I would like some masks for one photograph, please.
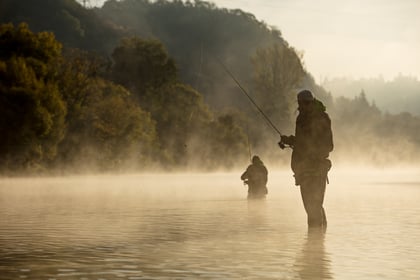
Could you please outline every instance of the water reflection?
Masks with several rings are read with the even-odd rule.
[[[291,189],[285,177],[277,177],[278,188],[272,188],[266,200],[247,201],[242,186],[237,184],[237,177],[230,174],[190,176],[173,175],[169,176],[103,177],[90,180],[82,179],[0,180],[0,279],[215,279],[355,279],[362,280],[379,279],[390,280],[397,279],[418,280],[420,275],[418,260],[420,256],[420,225],[418,221],[420,190],[417,185],[359,185],[345,181],[340,185],[338,181],[328,192],[329,226],[327,233],[313,231],[307,232],[306,215],[301,206],[301,200],[295,189]]]
[[[326,253],[324,243],[326,234],[324,229],[318,228],[312,228],[308,230],[306,238],[303,245],[302,250],[296,261],[296,267],[299,277],[298,279],[305,280],[316,280],[333,279],[331,271],[331,262],[328,253]]]
[[[265,199],[261,199],[259,200],[248,200],[247,205],[248,212],[248,216],[250,223],[256,226],[260,225],[264,225],[264,221],[266,220],[267,212],[267,206],[266,201]]]

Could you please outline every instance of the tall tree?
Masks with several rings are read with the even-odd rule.
[[[306,73],[303,68],[299,57],[293,49],[279,44],[275,44],[270,47],[257,50],[256,54],[253,58],[255,91],[256,99],[267,115],[271,117],[276,124],[282,127],[289,126],[291,121],[293,101],[295,104],[295,93]]]
[[[46,32],[32,33],[26,24],[21,24],[16,28],[10,24],[0,26],[0,76],[0,135],[0,156],[2,165],[10,168],[23,167],[35,167],[44,162],[50,161],[55,157],[58,143],[62,140],[64,133],[64,120],[66,112],[65,105],[59,91],[58,84],[58,63],[61,53],[61,44],[55,40],[54,35]]]
[[[219,150],[227,151],[229,146],[235,144],[231,151],[237,151],[235,141],[228,141],[222,135],[230,135],[231,139],[236,137],[237,143],[244,143],[243,133],[233,121],[225,123],[222,119],[215,121],[213,114],[204,102],[201,94],[188,85],[179,82],[174,61],[170,57],[161,43],[154,40],[145,40],[138,38],[123,39],[113,54],[114,64],[112,68],[112,76],[115,81],[130,89],[142,108],[149,112],[156,123],[156,128],[162,152],[162,160],[168,165],[184,165],[194,158],[201,158],[195,143],[201,142],[200,149],[208,151],[209,143],[214,142],[213,148],[219,145]],[[222,156],[213,149],[212,164],[220,164]],[[233,128],[230,133],[223,132],[229,127]],[[202,164],[210,165],[210,160],[207,164],[203,159]],[[219,160],[214,157],[217,153]],[[225,152],[224,156],[231,154]]]
[[[177,79],[177,72],[174,60],[170,58],[162,43],[156,40],[144,40],[137,37],[123,38],[120,43],[115,49],[112,54],[114,62],[112,70],[112,78],[118,83],[133,91],[141,101],[146,101],[143,96],[148,89],[158,88],[165,84],[173,82]]]
[[[158,148],[155,144],[156,138],[155,123],[151,118],[150,114],[144,111],[134,99],[132,94],[125,88],[99,76],[103,71],[103,61],[96,56],[79,50],[72,50],[67,52],[62,64],[60,74],[60,87],[68,109],[65,138],[60,145],[58,164],[99,168],[103,170],[125,167],[129,164],[135,167],[150,165],[157,158]]]

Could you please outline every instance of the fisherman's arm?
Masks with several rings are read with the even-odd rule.
[[[245,180],[249,179],[249,170],[251,166],[248,166],[248,167],[244,173],[242,174],[240,178],[242,179],[240,180]]]

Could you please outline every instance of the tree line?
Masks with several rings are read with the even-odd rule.
[[[144,169],[156,166],[171,168],[178,166],[192,167],[192,160],[199,160],[203,168],[230,167],[246,148],[245,134],[231,115],[213,112],[203,101],[202,96],[190,86],[179,81],[175,63],[168,55],[162,44],[155,40],[145,40],[134,37],[123,39],[112,53],[114,64],[108,65],[99,58],[77,49],[62,50],[62,46],[50,32],[32,33],[26,23],[15,27],[11,23],[0,26],[0,61],[1,117],[0,130],[3,136],[0,140],[1,166],[2,170],[44,170],[58,167],[67,168],[94,168],[98,170]]]
[[[363,89],[359,94],[352,98],[342,97],[336,98],[332,107],[333,126],[335,135],[336,149],[335,156],[339,159],[350,161],[356,163],[372,164],[383,166],[398,164],[418,164],[418,160],[420,155],[420,118],[408,112],[403,112],[395,114],[381,111],[373,101],[369,103],[366,92]]]
[[[1,131],[7,136],[0,140],[0,169],[5,170],[32,170],[36,171],[59,170],[143,170],[157,167],[169,169],[185,168],[214,169],[247,165],[250,153],[258,153],[264,160],[276,163],[288,161],[289,155],[277,148],[278,134],[264,124],[264,120],[223,69],[222,63],[230,70],[283,134],[292,134],[297,113],[296,94],[300,88],[309,88],[326,104],[332,118],[336,145],[335,157],[383,164],[400,160],[414,162],[420,146],[418,131],[419,119],[406,112],[396,115],[383,112],[367,100],[365,93],[352,98],[332,98],[333,94],[316,84],[310,73],[304,67],[302,55],[287,43],[280,31],[259,21],[251,14],[238,10],[221,9],[208,2],[158,1],[137,0],[107,1],[102,8],[85,9],[74,0],[43,0],[40,4],[27,0],[5,0],[0,3],[0,22],[12,22],[1,27],[0,74]]]
[[[330,91],[339,93],[339,95],[351,98],[359,94],[361,90],[365,91],[367,99],[374,102],[381,111],[385,111],[394,114],[398,114],[402,112],[408,112],[416,116],[420,116],[420,81],[415,77],[407,76],[400,74],[392,80],[387,81],[382,77],[366,79],[360,79],[356,80],[343,78],[326,79],[322,82],[322,86],[330,90]]]

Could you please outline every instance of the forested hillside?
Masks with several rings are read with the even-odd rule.
[[[12,23],[16,25],[22,22],[26,22],[34,32],[47,31],[53,32],[56,38],[66,46],[92,51],[98,52],[105,56],[111,52],[124,33],[113,25],[110,21],[101,20],[94,11],[85,9],[77,2],[73,0],[40,0],[36,1],[26,0],[0,0],[0,19],[2,23]]]
[[[272,121],[285,134],[293,133],[294,121],[297,114],[295,96],[299,89],[308,88],[314,91],[318,99],[325,103],[332,117],[336,141],[336,158],[349,159],[385,164],[397,160],[416,161],[420,144],[419,119],[409,114],[393,115],[383,113],[362,94],[353,99],[343,98],[333,100],[332,95],[316,84],[303,64],[301,56],[287,42],[280,32],[259,21],[251,14],[238,10],[221,9],[208,2],[156,1],[138,0],[108,1],[102,8],[86,9],[74,0],[44,0],[35,2],[27,0],[0,0],[0,22],[5,23],[0,30],[0,95],[1,118],[0,127],[3,137],[0,144],[0,168],[9,172],[13,170],[34,170],[39,173],[54,170],[144,170],[158,167],[169,169],[187,168],[206,169],[230,168],[246,165],[251,151],[272,164],[287,163],[290,153],[281,150],[276,146],[279,136],[265,121],[224,69],[229,70]],[[388,142],[398,140],[402,147],[389,147]]]

